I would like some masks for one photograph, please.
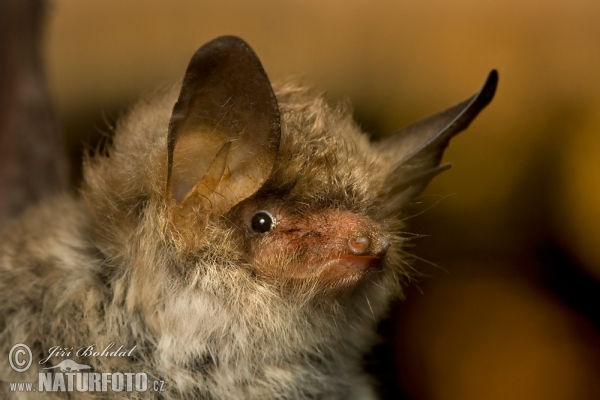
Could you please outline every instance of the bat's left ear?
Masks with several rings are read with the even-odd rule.
[[[243,40],[232,36],[222,36],[204,45],[195,53],[188,67],[177,103],[175,104],[169,127],[168,138],[168,165],[167,200],[177,204],[179,216],[200,212],[213,217],[218,217],[240,202],[258,191],[271,174],[277,157],[280,139],[280,125],[279,110],[271,84],[256,54]]]
[[[491,102],[496,90],[498,79],[498,74],[496,70],[491,70],[482,88],[474,96],[459,104],[407,127],[384,139],[373,144],[384,159],[389,160],[392,164],[391,172],[385,184],[386,191],[393,197],[395,206],[405,204],[423,191],[433,177],[447,169],[451,165],[439,165],[444,151],[452,137],[468,127],[478,114]]]

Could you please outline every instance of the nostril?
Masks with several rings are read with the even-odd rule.
[[[364,255],[368,253],[370,249],[371,245],[371,241],[368,237],[364,236],[360,236],[358,237],[351,237],[348,241],[348,246],[351,252],[356,255]]]

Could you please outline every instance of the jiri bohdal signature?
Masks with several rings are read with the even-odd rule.
[[[117,348],[113,350],[116,345],[114,342],[110,342],[104,349],[100,350],[97,344],[90,345],[81,347],[74,353],[74,347],[69,347],[53,346],[48,351],[49,356],[39,361],[39,364],[43,364],[50,360],[53,357],[72,357],[74,354],[79,357],[130,357],[137,346],[135,344],[130,350],[121,345]]]

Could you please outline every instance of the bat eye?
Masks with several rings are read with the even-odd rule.
[[[258,233],[266,233],[272,231],[276,226],[276,222],[274,217],[267,211],[262,210],[257,212],[256,212],[252,218],[251,222],[251,226],[252,230]]]

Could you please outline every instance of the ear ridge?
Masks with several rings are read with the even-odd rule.
[[[204,208],[213,211],[211,199],[212,198],[220,195],[216,189],[221,180],[225,174],[227,158],[231,147],[231,141],[227,141],[221,148],[211,163],[207,171],[202,178],[186,195],[180,203],[185,203],[191,195],[204,199]]]
[[[193,56],[186,72],[179,97],[174,107],[169,126],[168,139],[168,173],[166,193],[167,201],[173,201],[181,207],[197,207],[198,203],[189,199],[206,195],[205,191],[222,194],[210,196],[212,215],[225,212],[234,205],[256,193],[271,174],[277,157],[280,139],[280,127],[279,110],[271,84],[256,54],[243,40],[233,36],[224,36],[215,39],[201,47]]]
[[[230,140],[223,145],[211,163],[208,169],[200,181],[188,192],[183,194],[185,196],[174,210],[172,217],[172,221],[179,226],[193,226],[195,230],[199,228],[198,223],[205,227],[207,218],[215,217],[216,215],[220,215],[221,209],[228,202],[223,201],[223,195],[217,191],[218,184],[225,174],[227,158],[231,147]]]

